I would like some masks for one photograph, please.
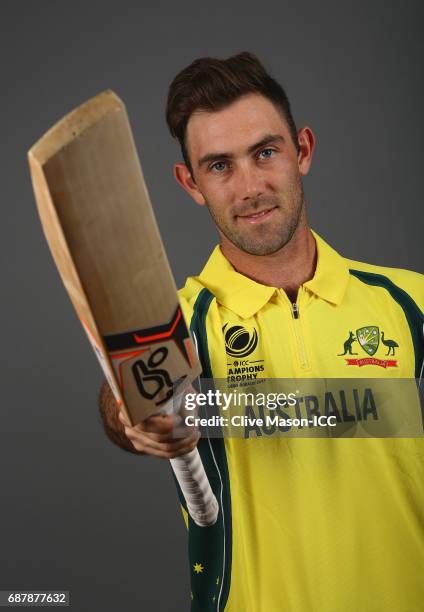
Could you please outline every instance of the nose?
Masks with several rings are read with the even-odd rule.
[[[244,201],[258,197],[263,194],[265,190],[264,181],[261,170],[257,168],[255,164],[246,163],[244,164],[240,164],[237,174],[237,190],[238,198]]]

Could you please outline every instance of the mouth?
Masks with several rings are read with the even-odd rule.
[[[273,212],[277,207],[273,207],[271,208],[265,209],[261,211],[252,213],[249,215],[237,215],[237,218],[250,223],[259,223],[269,219],[272,216]]]

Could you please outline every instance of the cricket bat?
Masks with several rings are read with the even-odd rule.
[[[33,188],[42,226],[54,260],[73,305],[117,401],[133,425],[153,414],[169,410],[175,396],[199,375],[201,368],[179,304],[176,287],[154,215],[143,176],[125,106],[115,93],[108,90],[85,102],[53,126],[28,152],[28,156]],[[199,526],[215,524],[218,512],[218,506],[197,449],[171,460],[172,467],[186,500],[189,513]]]

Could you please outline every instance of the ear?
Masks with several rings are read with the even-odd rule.
[[[192,176],[192,174],[186,164],[182,163],[178,163],[174,165],[174,174],[175,178],[182,188],[194,199],[197,204],[205,206],[206,202],[203,196],[199,190]]]
[[[298,132],[298,138],[299,146],[300,150],[298,154],[298,162],[300,174],[304,176],[307,175],[311,166],[313,153],[315,146],[315,137],[312,131],[309,127],[302,127]]]

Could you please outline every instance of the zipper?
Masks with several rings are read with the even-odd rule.
[[[297,343],[299,359],[300,365],[302,369],[308,369],[309,367],[303,335],[301,326],[300,317],[299,307],[296,303],[292,303],[291,308],[294,330]]]
[[[302,328],[299,304],[290,302],[288,297],[284,290],[280,288],[278,291],[280,298],[284,303],[285,307],[289,304],[290,309],[294,334],[300,368],[305,370],[310,369],[310,366],[307,354]],[[299,288],[298,299],[303,297],[301,295],[302,288]]]

